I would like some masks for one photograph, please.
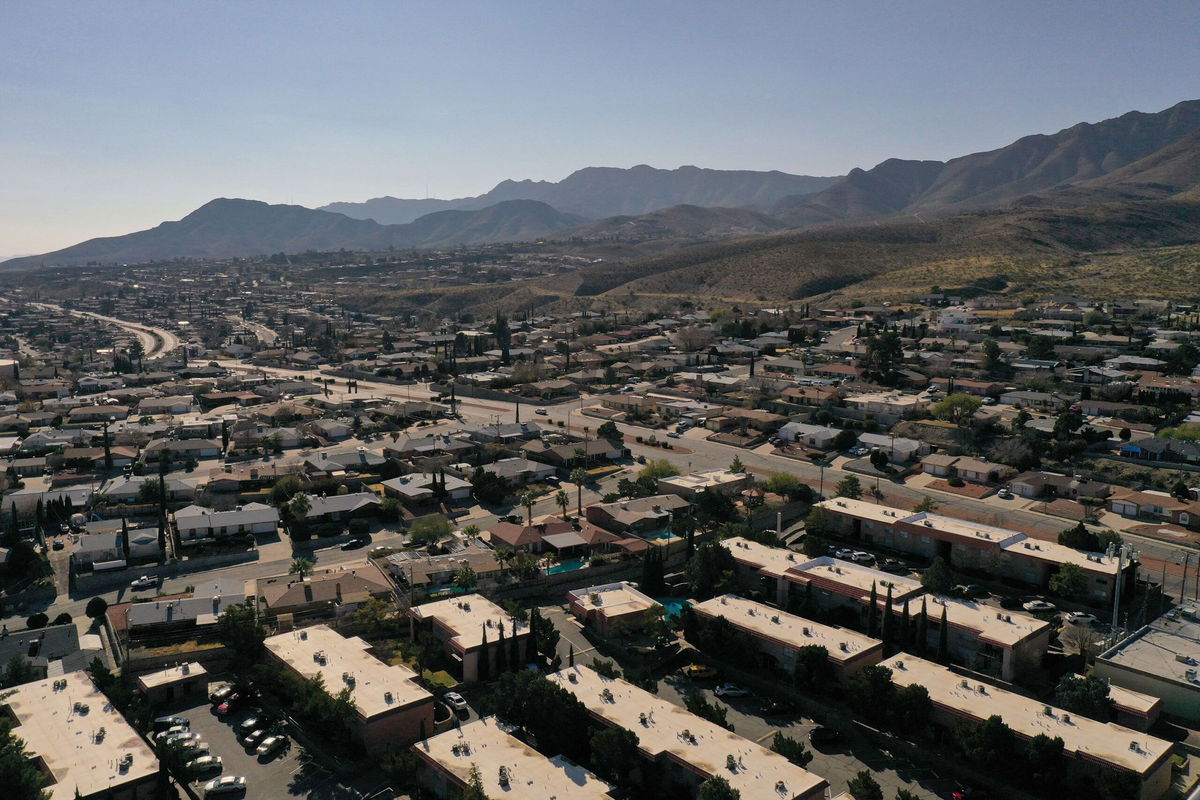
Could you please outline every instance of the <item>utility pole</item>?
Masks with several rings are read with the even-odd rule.
[[[1105,554],[1110,558],[1114,557],[1118,558],[1118,569],[1114,594],[1112,624],[1112,630],[1115,632],[1119,630],[1119,610],[1122,586],[1125,580],[1124,571],[1127,562],[1132,563],[1136,561],[1138,553],[1131,545],[1123,543],[1119,545],[1110,544]]]

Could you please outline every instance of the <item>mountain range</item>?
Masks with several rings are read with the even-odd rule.
[[[628,169],[591,167],[578,170],[559,182],[523,180],[505,180],[483,195],[452,200],[424,199],[376,198],[360,203],[341,202],[323,206],[321,210],[339,213],[358,219],[372,219],[383,224],[403,224],[435,211],[481,209],[503,201],[519,199],[538,200],[564,212],[595,220],[607,217],[638,215],[678,205],[737,208],[748,207],[767,208],[787,197],[803,196],[832,186],[839,178],[794,175],[776,171],[760,172],[704,169],[689,165],[669,170],[640,165]]]
[[[771,237],[784,231],[932,220],[998,209],[1039,209],[1067,220],[1088,218],[1065,211],[1105,204],[1127,204],[1155,200],[1200,201],[1200,102],[1194,99],[1156,113],[1131,112],[1096,124],[1081,123],[1054,134],[1026,136],[1002,148],[940,162],[889,159],[870,169],[856,169],[841,178],[819,178],[775,172],[724,171],[685,167],[669,171],[650,167],[581,169],[559,182],[504,181],[482,196],[457,200],[404,200],[386,198],[314,209],[235,199],[215,199],[182,219],[129,235],[94,239],[52,253],[9,260],[0,266],[7,270],[90,263],[121,263],[179,258],[215,258],[308,250],[430,248],[550,238],[577,243],[623,241],[622,258],[664,252],[664,248],[714,240]],[[864,237],[862,228],[850,227],[848,237]],[[757,281],[751,273],[742,273],[738,279]]]

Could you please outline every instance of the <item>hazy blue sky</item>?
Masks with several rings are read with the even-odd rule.
[[[451,197],[484,192],[504,177],[558,180],[587,165],[777,169],[802,174],[833,175],[893,157],[941,159],[1004,145],[1017,137],[1138,110],[1155,111],[1200,95],[1200,2],[801,2],[561,2],[348,2],[65,2],[6,0],[0,4],[0,256],[45,251],[93,236],[125,233],[177,218],[217,195],[315,205],[385,195]]]

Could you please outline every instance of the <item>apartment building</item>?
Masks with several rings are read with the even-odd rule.
[[[523,660],[530,651],[530,633],[528,625],[514,620],[499,606],[481,595],[471,593],[409,608],[410,627],[414,635],[419,625],[433,632],[443,644],[444,652],[454,666],[459,678],[465,682],[473,682],[479,679],[479,666],[481,658],[486,658],[493,674],[502,627],[505,635],[505,646],[511,648],[513,636],[517,638],[517,652]]]
[[[796,765],[765,747],[693,714],[682,707],[620,679],[604,678],[590,668],[575,666],[553,673],[548,679],[578,697],[598,724],[625,728],[638,735],[640,756],[662,768],[667,779],[677,784],[694,797],[700,785],[710,777],[721,776],[744,798],[777,798],[781,800],[815,800],[825,797],[828,787],[826,780]]]
[[[434,730],[434,700],[432,694],[418,684],[416,673],[403,666],[386,664],[370,653],[370,644],[357,637],[346,638],[324,624],[268,637],[265,642],[268,657],[298,676],[307,679],[321,676],[328,691],[335,694],[346,688],[350,688],[357,715],[357,736],[368,753],[377,754],[418,741],[422,731]]]
[[[1140,785],[1138,800],[1156,800],[1170,788],[1172,743],[1110,722],[1101,722],[1046,705],[1040,701],[962,676],[939,664],[905,654],[899,654],[881,664],[892,670],[892,681],[899,688],[914,684],[924,686],[932,699],[935,723],[951,728],[965,720],[980,722],[996,714],[1022,739],[1028,740],[1040,734],[1064,740],[1064,755],[1092,768],[1106,768],[1138,775]]]
[[[828,654],[828,660],[839,680],[844,683],[863,667],[878,663],[883,659],[883,642],[848,629],[821,624],[736,595],[727,594],[693,605],[692,610],[703,619],[724,618],[737,629],[749,635],[756,644],[763,665],[791,674],[795,667],[797,653],[805,646],[823,646]]]

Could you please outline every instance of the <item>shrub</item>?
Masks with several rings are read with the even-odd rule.
[[[49,621],[48,617],[45,613],[37,612],[27,618],[27,628],[31,629],[38,629],[46,627]]]
[[[343,527],[340,523],[332,522],[320,524],[316,527],[315,532],[318,537],[328,537],[341,535],[343,531]]]
[[[956,476],[952,476],[946,481],[949,485],[956,488],[965,486],[964,480],[960,477]]]
[[[355,535],[363,535],[368,533],[370,528],[370,523],[367,519],[359,518],[355,518],[350,521],[348,527],[350,534]]]

